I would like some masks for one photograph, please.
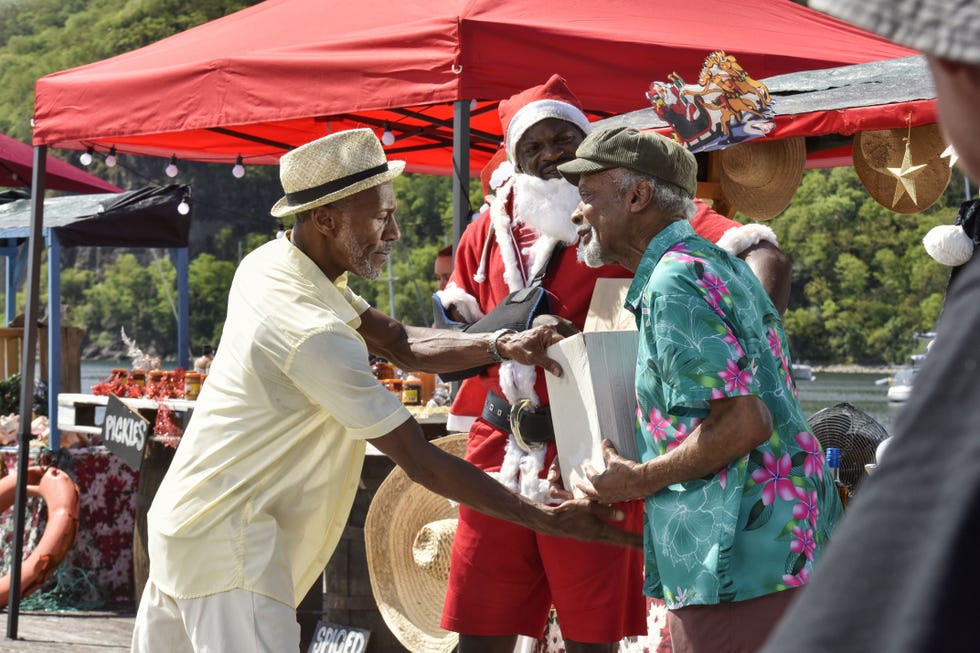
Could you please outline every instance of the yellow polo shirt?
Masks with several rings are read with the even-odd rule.
[[[367,439],[384,436],[411,417],[397,397],[380,385],[370,371],[365,343],[356,330],[367,303],[346,287],[346,275],[333,284],[287,237],[263,245],[242,259],[229,292],[228,312],[218,349],[187,429],[148,514],[149,577],[163,592],[178,598],[194,598],[241,587],[296,607],[324,568],[342,535],[357,488]]]

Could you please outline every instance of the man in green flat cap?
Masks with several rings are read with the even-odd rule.
[[[562,176],[578,187],[581,200],[572,218],[580,237],[580,258],[592,267],[618,263],[635,273],[625,304],[634,315],[639,332],[636,384],[640,463],[621,458],[607,440],[604,444],[605,471],[591,470],[581,488],[591,499],[610,503],[645,497],[645,593],[665,600],[674,652],[755,651],[811,572],[842,510],[820,447],[793,392],[790,357],[779,313],[746,263],[696,234],[687,220],[693,215],[697,165],[692,154],[673,140],[627,127],[593,132],[576,148],[576,159],[557,166]]]

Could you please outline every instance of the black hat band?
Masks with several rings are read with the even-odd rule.
[[[344,189],[356,183],[382,173],[388,171],[388,163],[386,162],[378,166],[351,174],[314,187],[291,193],[285,193],[290,206],[296,206],[305,204]]]

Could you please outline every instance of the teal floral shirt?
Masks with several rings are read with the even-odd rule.
[[[681,220],[664,229],[648,245],[625,301],[635,316],[640,335],[636,376],[638,442],[642,461],[648,461],[677,447],[710,412],[710,400],[747,395],[759,396],[772,414],[773,432],[766,443],[711,475],[670,486],[645,499],[645,593],[665,600],[668,608],[744,600],[805,584],[842,510],[823,452],[802,411],[790,373],[791,362],[780,316],[748,265],[695,234],[689,223]]]

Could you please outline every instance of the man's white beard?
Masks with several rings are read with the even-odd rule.
[[[547,180],[525,173],[516,173],[514,179],[515,196],[514,209],[514,217],[516,221],[523,222],[536,230],[540,236],[549,236],[568,244],[574,243],[578,238],[575,226],[570,219],[580,200],[577,188],[561,178]]]
[[[596,231],[591,227],[591,239],[586,243],[584,239],[579,243],[577,250],[578,260],[590,267],[595,268],[599,268],[610,263],[608,262],[603,255]]]

